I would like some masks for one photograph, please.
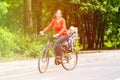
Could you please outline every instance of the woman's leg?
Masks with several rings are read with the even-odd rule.
[[[55,42],[54,47],[55,55],[58,56],[62,56],[62,55],[61,42],[62,42],[68,39],[68,37],[64,36],[62,36],[58,38]]]

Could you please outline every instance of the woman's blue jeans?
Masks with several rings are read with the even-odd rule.
[[[58,56],[62,56],[62,54],[61,43],[66,40],[68,40],[68,37],[66,36],[62,36],[58,38],[55,42],[54,47],[55,55]]]

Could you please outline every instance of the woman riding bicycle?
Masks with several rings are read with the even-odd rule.
[[[55,54],[57,59],[61,59],[62,55],[61,42],[62,42],[68,39],[68,32],[67,32],[65,19],[62,17],[62,11],[61,10],[57,10],[55,14],[55,17],[47,27],[41,31],[40,30],[40,34],[43,34],[51,28],[53,28],[55,33],[55,35],[53,36],[57,37],[57,39],[54,44],[54,48]]]

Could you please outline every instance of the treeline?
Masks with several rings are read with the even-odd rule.
[[[119,43],[120,37],[120,28],[119,21],[120,13],[120,4],[119,0],[80,0],[59,0],[55,1],[51,0],[24,0],[24,15],[25,25],[27,29],[31,27],[32,31],[34,27],[35,30],[36,28],[35,33],[36,31],[38,35],[39,33],[39,31],[44,27],[46,27],[54,16],[54,12],[58,9],[61,9],[63,12],[63,16],[66,20],[67,24],[67,28],[72,25],[78,27],[79,33],[79,42],[83,49],[94,49],[111,48],[119,48],[120,42]]]
[[[34,35],[38,35],[40,30],[47,26],[54,17],[54,14],[57,9],[61,9],[63,12],[63,16],[65,19],[67,23],[67,28],[72,25],[78,27],[79,33],[79,46],[81,46],[83,50],[90,49],[95,49],[120,48],[120,2],[119,0],[1,0],[0,3],[0,27],[1,32],[2,32],[4,28],[6,32],[6,28],[12,33],[19,37],[18,35],[23,35],[23,37],[26,37],[32,40],[36,38],[37,39],[37,38],[38,37],[33,37]],[[2,53],[3,46],[5,49],[6,45],[5,47],[2,42],[6,41],[1,39],[4,37],[0,37],[0,43],[1,55],[3,52]],[[22,53],[26,52],[22,48],[19,49],[24,51]],[[0,36],[4,35],[4,32],[0,34]],[[37,40],[36,40],[35,39],[35,44],[37,44]],[[28,42],[26,40],[24,44],[21,44],[23,45]],[[22,42],[22,41],[23,40],[19,41]],[[2,49],[1,47],[2,45]]]

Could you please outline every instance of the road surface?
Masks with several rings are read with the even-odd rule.
[[[55,65],[51,63],[49,68],[45,74],[40,74],[37,68],[37,60],[21,62],[18,61],[10,63],[0,63],[0,80],[120,80],[120,50],[116,50],[118,51],[110,51],[98,53],[93,54],[89,54],[83,55],[85,54],[79,55],[79,60],[78,64],[75,69],[71,71],[67,71],[62,68],[62,66],[55,66]],[[3,65],[4,67],[4,68],[2,67]],[[20,66],[17,66],[18,65]]]

